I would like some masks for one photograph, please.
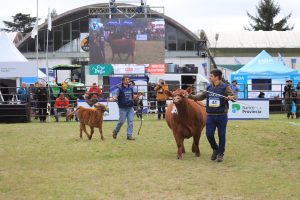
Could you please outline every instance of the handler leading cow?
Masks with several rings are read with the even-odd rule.
[[[235,100],[236,98],[233,93],[229,85],[226,84],[221,81],[222,73],[219,69],[215,69],[210,72],[210,78],[211,84],[208,86],[206,91],[198,95],[189,95],[189,98],[196,100],[201,100],[206,99],[206,110],[207,114],[206,129],[206,135],[209,142],[213,151],[211,156],[211,160],[216,160],[222,163],[225,150],[226,138],[226,128],[228,120],[228,115],[227,117],[228,109],[228,100]],[[214,136],[216,128],[218,128],[219,144],[217,144]]]

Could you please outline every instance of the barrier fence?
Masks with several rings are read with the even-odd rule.
[[[37,118],[42,115],[48,117],[54,115],[54,105],[59,93],[63,92],[70,102],[68,108],[72,111],[77,105],[77,100],[90,101],[91,93],[88,93],[88,89],[93,86],[85,86],[80,89],[74,87],[70,89],[67,89],[61,86],[58,86],[55,91],[52,87],[46,87],[47,93],[47,99],[42,102],[35,92],[37,88],[35,87],[27,87],[27,101],[23,102],[20,94],[17,93],[19,87],[0,87],[0,121],[6,121],[5,118],[22,118],[22,121],[30,121]],[[285,100],[283,96],[284,86],[286,85],[278,84],[273,84],[269,86],[273,89],[271,90],[257,90],[260,88],[264,88],[267,86],[256,84],[255,85],[246,84],[244,85],[239,85],[240,90],[238,96],[243,98],[238,99],[254,99],[258,98],[258,94],[261,92],[265,93],[265,99],[269,99],[269,109],[270,113],[281,113],[285,112]],[[145,114],[157,114],[158,108],[156,98],[156,91],[153,90],[154,86],[150,84],[148,85],[136,85],[134,91],[143,93],[141,100],[143,105],[134,104],[135,111],[140,111]],[[94,98],[92,103],[99,101],[105,102],[108,98],[112,96],[113,91],[109,91],[112,87],[104,84],[102,94],[95,100]],[[188,86],[192,86],[194,95],[203,91],[196,91],[197,85],[169,85],[173,90],[177,88],[185,88]],[[299,106],[300,104],[300,93],[297,98],[297,92],[296,90],[293,100],[294,105]],[[41,109],[45,109],[42,113]]]

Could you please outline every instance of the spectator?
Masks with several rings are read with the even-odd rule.
[[[21,103],[26,103],[28,102],[28,98],[29,94],[28,96],[28,91],[26,87],[26,83],[23,82],[21,85],[22,86],[18,89],[17,93],[19,96],[19,100],[20,98]]]
[[[159,120],[161,119],[161,115],[163,115],[163,119],[165,119],[165,110],[167,97],[164,93],[165,90],[168,90],[168,85],[166,85],[164,80],[160,78],[159,83],[154,89],[157,93],[156,99],[157,101],[158,114],[158,118]]]
[[[66,114],[66,116],[69,114],[70,114],[69,105],[69,99],[66,97],[65,97],[64,93],[60,93],[58,97],[57,99],[56,97],[54,108],[54,113],[56,122],[60,121],[59,120],[58,115],[59,112],[65,112]],[[69,121],[68,118],[66,117],[66,121],[68,122]]]
[[[36,95],[37,105],[39,118],[40,122],[46,122],[47,109],[48,99],[48,93],[47,88],[46,88],[44,83],[39,83],[35,93]]]
[[[296,118],[299,119],[300,117],[300,82],[298,82],[296,88],[295,97],[296,111]]]
[[[287,115],[288,120],[291,116],[292,120],[294,117],[294,113],[292,113],[292,104],[294,93],[294,86],[292,84],[292,80],[290,79],[289,78],[286,82],[286,86],[284,88],[283,97],[284,95],[285,106],[287,114]]]
[[[230,86],[231,90],[233,91],[234,95],[236,98],[237,100],[238,96],[238,95],[240,91],[239,87],[237,85],[237,81],[235,80],[233,80],[231,85]]]
[[[102,90],[98,87],[96,83],[93,83],[91,88],[90,86],[88,93],[89,92],[91,95],[92,93],[92,98],[100,98],[102,95]]]

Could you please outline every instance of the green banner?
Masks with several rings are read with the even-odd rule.
[[[89,67],[89,75],[98,75],[107,76],[112,74],[113,72],[113,66],[110,64],[90,64]]]

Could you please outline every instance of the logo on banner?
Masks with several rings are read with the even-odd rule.
[[[240,110],[240,105],[235,103],[236,104],[232,104],[232,112],[235,113]]]
[[[91,64],[90,63],[89,68],[90,75],[103,75],[101,76],[107,75],[111,75],[113,71],[113,69],[112,65],[108,64]]]

